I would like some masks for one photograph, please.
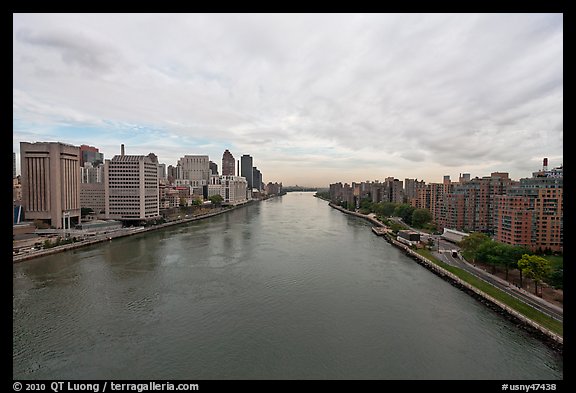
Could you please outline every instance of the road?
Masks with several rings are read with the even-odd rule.
[[[438,259],[451,265],[460,268],[500,289],[505,292],[521,301],[563,323],[563,309],[544,300],[528,292],[513,285],[506,281],[487,272],[486,271],[458,258],[453,257],[450,252],[433,252]]]
[[[513,285],[508,282],[481,269],[464,260],[459,253],[460,249],[456,244],[445,240],[438,235],[431,235],[410,227],[397,217],[392,219],[408,227],[412,230],[420,233],[422,241],[426,244],[428,239],[432,239],[434,244],[433,253],[438,259],[450,265],[460,268],[498,288],[521,301],[559,321],[563,322],[563,308],[559,307],[544,300],[524,290]],[[458,251],[458,257],[452,257],[452,250]]]

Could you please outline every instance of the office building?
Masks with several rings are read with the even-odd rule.
[[[206,155],[185,155],[184,157],[180,158],[177,165],[178,171],[177,179],[183,179],[190,180],[192,188],[201,188],[209,183],[210,176],[209,157]]]
[[[123,145],[121,154],[115,156],[110,160],[106,160],[105,167],[105,214],[107,219],[132,220],[147,220],[159,217],[159,188],[157,164],[148,156],[140,155],[124,155]]]
[[[26,220],[41,220],[58,229],[80,223],[80,151],[79,147],[57,142],[38,142],[34,143],[20,142],[22,197]]]
[[[235,167],[236,161],[235,159],[228,149],[227,148],[223,154],[222,161],[222,175],[231,176],[237,175],[236,174]]]
[[[241,156],[240,163],[240,175],[246,179],[247,183],[248,190],[251,191],[254,185],[253,180],[253,158],[249,155],[245,154]]]
[[[104,157],[102,153],[99,153],[99,149],[95,147],[86,145],[80,145],[79,150],[80,148],[80,166],[83,167],[85,163],[95,164],[94,166],[104,162]]]

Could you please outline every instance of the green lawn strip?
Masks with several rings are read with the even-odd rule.
[[[539,311],[519,300],[488,283],[482,280],[468,272],[456,267],[447,264],[437,259],[429,250],[423,249],[419,249],[417,252],[441,267],[449,271],[466,282],[470,284],[497,300],[505,304],[521,314],[553,332],[563,337],[563,326],[562,322],[558,321]]]

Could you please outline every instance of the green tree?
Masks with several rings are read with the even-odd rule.
[[[563,270],[564,269],[560,268],[552,271],[549,276],[547,282],[553,286],[557,289],[563,289]]]
[[[394,211],[394,215],[395,215],[402,218],[402,219],[406,224],[411,225],[412,223],[412,215],[416,208],[412,206],[407,204],[400,204],[398,205],[397,205]]]
[[[412,220],[411,218],[412,225],[418,228],[422,228],[428,223],[432,220],[432,216],[429,210],[427,209],[415,209],[412,214]]]
[[[217,194],[210,197],[209,198],[210,201],[216,206],[220,206],[223,201],[224,201],[223,197],[219,194]]]
[[[367,214],[373,211],[372,208],[373,203],[371,201],[369,198],[363,198],[360,202],[359,206],[362,214]]]
[[[525,277],[530,278],[534,281],[535,287],[535,294],[538,295],[538,284],[541,283],[544,278],[548,276],[551,270],[550,263],[545,258],[535,255],[523,254],[521,259],[518,261],[518,265],[521,269]]]
[[[499,255],[501,251],[499,244],[491,240],[480,243],[476,249],[476,260],[485,263],[492,265],[492,274],[494,274],[496,270],[496,266],[500,261]]]
[[[381,202],[382,206],[382,215],[389,217],[393,215],[396,208],[397,204],[392,202]]]
[[[460,241],[458,244],[461,248],[465,258],[473,261],[474,263],[478,259],[477,254],[478,247],[485,242],[491,241],[488,235],[480,232],[474,232]]]
[[[508,280],[508,274],[510,268],[515,268],[519,270],[520,274],[520,285],[522,285],[522,271],[518,266],[518,262],[522,257],[523,254],[528,254],[529,250],[522,246],[518,246],[504,245],[505,247],[502,264],[504,265],[506,274],[506,280]]]
[[[180,197],[179,199],[179,203],[180,207],[185,207],[187,204],[186,198],[184,197]]]
[[[200,199],[195,199],[192,201],[192,205],[194,206],[198,206],[202,204],[202,200]]]

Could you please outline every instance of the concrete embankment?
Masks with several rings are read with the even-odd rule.
[[[389,243],[405,251],[406,254],[417,262],[456,287],[471,295],[482,303],[521,326],[531,333],[546,342],[556,350],[562,351],[563,347],[563,337],[553,332],[530,319],[498,300],[463,280],[449,271],[436,264],[425,257],[417,253],[406,245],[393,239],[389,236],[383,236]],[[343,212],[344,213],[363,218],[379,226],[385,225],[373,218],[359,213],[350,211],[339,206],[329,203],[330,206]]]
[[[198,216],[172,221],[161,224],[148,227],[139,230],[123,229],[95,236],[95,238],[45,249],[35,251],[25,254],[13,255],[13,263],[16,263],[44,256],[50,255],[75,249],[88,246],[99,243],[109,241],[116,238],[135,235],[164,228],[171,226],[183,224],[219,215],[245,206],[254,202],[253,200],[246,203],[239,205]]]

